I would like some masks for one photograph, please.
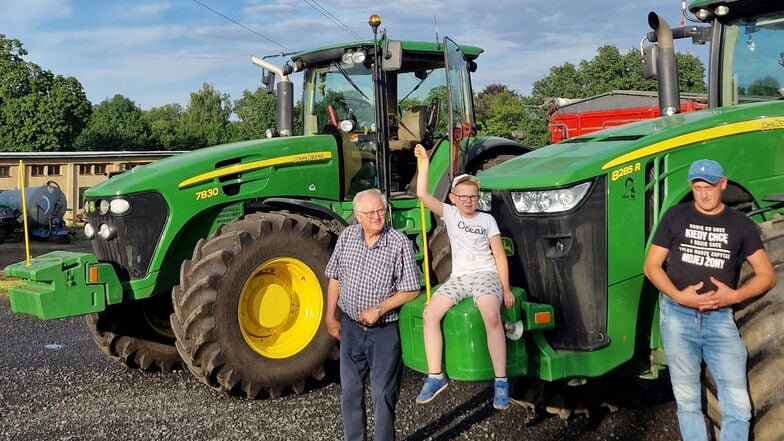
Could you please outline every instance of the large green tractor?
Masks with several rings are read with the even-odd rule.
[[[416,171],[415,144],[421,142],[432,154],[432,189],[446,200],[450,178],[457,173],[473,173],[531,150],[513,141],[492,137],[476,137],[470,77],[482,48],[456,45],[449,39],[436,43],[389,40],[378,28],[381,19],[371,15],[372,40],[340,44],[296,53],[281,67],[253,56],[252,61],[263,69],[263,80],[271,91],[277,78],[278,125],[263,139],[217,146],[184,153],[124,173],[85,191],[86,235],[92,240],[94,253],[54,252],[7,267],[4,274],[25,280],[9,292],[13,311],[49,319],[83,314],[98,347],[118,363],[148,371],[166,371],[181,365],[214,389],[248,397],[277,396],[287,390],[301,392],[310,378],[322,379],[328,358],[337,356],[337,344],[324,325],[327,280],[323,273],[338,234],[354,221],[351,200],[358,191],[379,187],[389,199],[391,224],[414,241],[420,261],[424,261],[424,236],[437,225],[431,216],[422,216],[412,185]],[[303,75],[301,127],[305,136],[294,136],[292,74]],[[434,251],[444,261],[446,242]]]
[[[642,275],[643,260],[660,217],[670,207],[691,198],[686,174],[691,161],[708,157],[721,162],[730,181],[724,202],[743,211],[759,223],[778,275],[778,285],[765,295],[737,307],[736,318],[749,351],[748,380],[753,406],[753,435],[755,440],[784,440],[784,272],[784,221],[781,217],[784,191],[784,6],[777,0],[698,0],[688,6],[692,14],[710,26],[690,26],[672,29],[654,12],[647,17],[653,30],[646,38],[651,44],[643,49],[649,73],[658,75],[661,117],[590,134],[539,149],[478,174],[503,234],[515,248],[509,257],[513,285],[525,288],[526,300],[553,306],[554,327],[540,334],[527,334],[525,348],[528,359],[524,375],[551,385],[581,384],[614,370],[649,378],[656,378],[667,362],[661,343],[658,320],[658,292]],[[679,115],[674,41],[682,38],[710,44],[709,94],[710,109]],[[719,431],[720,419],[713,382],[708,375],[705,395],[710,419]]]

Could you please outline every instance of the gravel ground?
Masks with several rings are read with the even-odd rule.
[[[306,393],[271,399],[251,401],[217,393],[182,371],[163,374],[147,374],[112,363],[95,345],[81,317],[44,321],[11,313],[7,296],[2,294],[0,301],[0,440],[107,440],[122,439],[145,440],[339,440],[342,436],[339,397],[341,392],[333,366],[324,382],[311,384]],[[537,413],[514,405],[504,412],[492,409],[490,382],[454,382],[433,402],[425,406],[414,405],[414,399],[421,385],[422,375],[405,369],[398,411],[397,433],[399,440],[591,440],[670,441],[678,438],[674,404],[666,377],[656,381],[637,380],[626,377],[609,378],[599,392],[621,409],[612,413],[602,407],[593,407],[590,415],[581,414],[565,420],[542,411]],[[19,244],[0,244],[0,269],[18,252]],[[78,245],[58,246],[65,250]]]

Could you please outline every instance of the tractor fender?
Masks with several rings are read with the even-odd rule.
[[[351,223],[332,210],[322,205],[317,204],[307,200],[293,198],[279,197],[273,197],[262,200],[259,211],[265,211],[263,212],[286,210],[300,214],[310,218],[320,220],[323,227],[332,232],[338,234]],[[348,219],[352,219],[353,215]]]
[[[282,208],[289,208],[296,207],[295,211],[304,212],[314,217],[330,220],[335,220],[345,227],[349,225],[348,222],[332,210],[321,205],[308,201],[299,199],[278,197],[264,199],[262,206],[268,209],[278,210]]]
[[[477,137],[466,153],[466,171],[470,173],[474,173],[482,169],[482,164],[491,158],[503,155],[513,155],[515,156],[532,151],[533,148],[507,139],[491,136],[486,137]]]

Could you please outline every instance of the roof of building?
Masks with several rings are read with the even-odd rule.
[[[19,159],[28,159],[32,158],[39,159],[55,159],[62,158],[66,159],[83,158],[123,158],[146,157],[167,157],[183,152],[181,151],[80,151],[76,152],[0,152],[0,160]]]

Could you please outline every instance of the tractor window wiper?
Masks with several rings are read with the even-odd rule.
[[[362,91],[352,79],[350,76],[340,65],[333,61],[331,64],[339,71],[355,90],[360,93],[365,100],[370,101],[370,100]]]
[[[428,72],[421,78],[420,78],[418,83],[398,102],[402,102],[418,89],[429,76],[432,71],[432,70]],[[418,75],[417,78],[419,78]]]

